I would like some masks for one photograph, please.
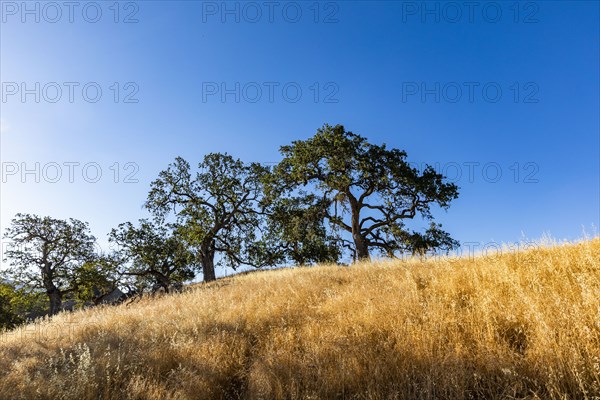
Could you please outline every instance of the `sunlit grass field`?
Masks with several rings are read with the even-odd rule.
[[[524,251],[472,257],[378,261],[345,267],[329,266],[262,271],[222,279],[208,285],[199,284],[184,293],[145,299],[131,304],[63,314],[0,336],[0,399],[525,399],[600,399],[600,238],[573,244],[557,244]]]

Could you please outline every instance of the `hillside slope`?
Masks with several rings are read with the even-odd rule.
[[[0,336],[0,399],[177,399],[262,398],[315,399],[338,398],[391,399],[598,398],[600,394],[600,238],[589,241],[491,257],[377,262],[349,267],[326,266],[258,272],[225,279],[183,293],[121,306],[69,313]]]

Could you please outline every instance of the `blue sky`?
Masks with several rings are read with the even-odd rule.
[[[383,2],[224,2],[178,1],[102,2],[76,2],[71,10],[61,2],[15,2],[1,2],[0,77],[2,82],[0,152],[2,164],[0,227],[3,231],[17,211],[85,220],[102,243],[111,228],[122,222],[148,216],[142,208],[150,183],[178,154],[195,164],[208,152],[227,152],[248,161],[271,162],[279,160],[278,146],[311,136],[323,123],[339,124],[376,142],[407,150],[409,162],[433,164],[461,187],[461,196],[448,211],[434,212],[446,230],[463,243],[515,242],[525,237],[535,239],[547,233],[558,239],[577,239],[599,225],[600,192],[599,51],[599,3],[594,1],[484,2]]]

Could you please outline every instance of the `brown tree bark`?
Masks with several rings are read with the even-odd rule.
[[[49,302],[49,311],[50,315],[55,315],[61,310],[62,306],[62,292],[58,289],[54,283],[54,273],[52,269],[52,265],[45,258],[42,270],[42,276],[43,284],[47,294]],[[44,253],[44,257],[47,255]]]
[[[204,282],[208,282],[216,280],[214,261],[215,250],[214,247],[214,242],[215,241],[211,240],[207,243],[203,243],[201,247],[201,252],[202,256],[201,261],[202,265],[203,277]]]
[[[55,287],[46,291],[49,298],[50,308],[50,315],[54,315],[61,311],[62,305],[62,293]]]
[[[348,198],[350,205],[352,215],[351,216],[351,223],[352,235],[355,246],[356,254],[358,261],[366,261],[370,260],[369,248],[366,240],[361,233],[360,224],[360,207],[358,202],[356,198],[348,191],[346,194]]]
[[[357,258],[360,261],[366,261],[370,260],[370,256],[368,246],[365,240],[360,233],[353,233],[353,238],[356,250]]]
[[[202,265],[204,282],[208,282],[216,280],[215,270],[213,257],[203,257]]]

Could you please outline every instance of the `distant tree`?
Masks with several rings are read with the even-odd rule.
[[[75,290],[73,283],[75,271],[87,262],[96,258],[94,249],[95,239],[91,234],[87,223],[74,219],[68,221],[27,214],[17,214],[3,237],[8,240],[8,249],[5,254],[6,258],[10,263],[9,275],[12,280],[25,287],[44,290],[48,298],[50,315],[54,315],[61,310],[63,297]]]
[[[163,171],[159,174],[159,178],[152,183],[146,206],[157,218],[163,219],[173,212],[180,227],[180,231],[190,245],[194,247],[205,281],[215,280],[215,255],[219,255],[219,262],[234,269],[243,264],[260,267],[273,261],[267,257],[268,251],[259,243],[260,231],[264,226],[264,212],[261,205],[263,194],[262,179],[269,169],[256,163],[247,164],[226,154],[214,153],[205,156],[203,160],[198,166],[198,172],[193,174],[188,162],[179,157]]]
[[[140,220],[138,228],[129,222],[121,224],[109,234],[109,241],[117,246],[115,257],[120,260],[115,264],[119,265],[119,276],[134,277],[138,279],[139,286],[151,286],[153,291],[161,288],[166,292],[186,281],[194,277],[195,258],[178,232],[165,225],[158,225],[146,220]],[[105,288],[110,288],[110,281],[105,284]]]
[[[444,177],[428,165],[421,173],[407,163],[405,152],[397,149],[388,149],[385,144],[377,145],[369,143],[366,138],[345,130],[341,125],[333,126],[325,125],[311,138],[280,147],[283,159],[273,170],[273,180],[282,192],[291,192],[300,190],[313,191],[319,200],[324,216],[336,231],[349,234],[350,239],[342,238],[343,243],[351,248],[358,259],[370,259],[370,250],[375,249],[384,254],[392,256],[397,253],[406,251],[417,253],[432,249],[450,249],[458,245],[438,224],[431,224],[425,233],[410,231],[403,222],[418,215],[432,221],[431,205],[436,204],[446,210],[452,200],[458,197],[458,189],[456,185],[444,181]]]

